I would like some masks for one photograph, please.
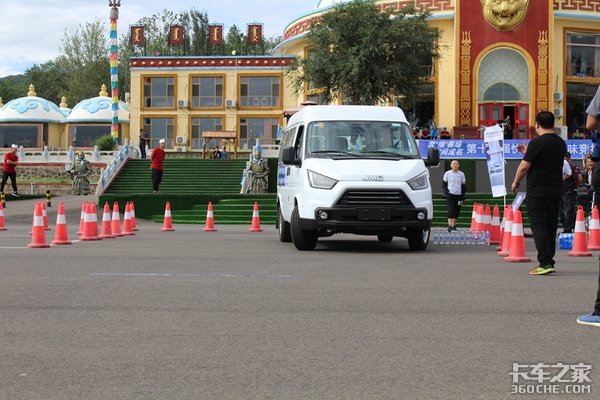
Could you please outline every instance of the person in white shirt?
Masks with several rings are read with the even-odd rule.
[[[451,169],[445,172],[443,179],[443,183],[444,195],[447,201],[448,209],[448,231],[456,230],[456,224],[464,198],[466,191],[466,178],[463,172],[459,170],[460,166],[458,160],[453,160],[451,163]]]

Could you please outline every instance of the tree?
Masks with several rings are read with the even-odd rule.
[[[413,96],[419,86],[427,81],[430,77],[428,65],[438,56],[438,41],[440,33],[437,29],[429,26],[427,22],[430,13],[426,11],[417,11],[413,3],[398,11],[390,10],[380,11],[371,0],[356,0],[352,2],[339,5],[322,16],[319,22],[312,26],[307,36],[309,49],[307,58],[300,58],[288,72],[291,76],[295,90],[302,91],[309,82],[309,87],[322,89],[328,101],[342,98],[354,104],[374,104],[382,101],[387,102],[398,96]]]
[[[229,30],[225,38],[225,55],[231,55],[234,50],[237,55],[245,54],[246,41],[246,37],[240,29],[234,24]]]
[[[38,97],[44,98],[54,102],[59,105],[62,97],[67,95],[68,91],[65,70],[61,64],[55,60],[39,65],[34,65],[25,72],[25,74],[27,81],[34,84]],[[76,105],[72,102],[69,102],[71,106]]]

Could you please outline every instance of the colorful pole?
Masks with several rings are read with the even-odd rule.
[[[118,47],[117,24],[119,13],[120,0],[109,0],[109,6],[111,6],[110,19],[110,73],[111,79],[112,117],[111,134],[116,144],[119,140],[119,122],[118,118],[119,104],[118,75]]]

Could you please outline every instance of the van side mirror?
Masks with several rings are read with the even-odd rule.
[[[296,159],[295,152],[296,154],[295,148],[293,147],[286,147],[282,149],[282,163],[286,165],[299,165],[300,161]]]
[[[437,147],[428,147],[428,152],[427,159],[423,161],[425,161],[425,165],[428,167],[434,167],[438,166],[440,161],[439,150]]]

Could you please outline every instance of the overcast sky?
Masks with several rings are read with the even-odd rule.
[[[99,19],[105,21],[108,33],[110,9],[106,0],[0,0],[2,20],[0,24],[0,77],[22,73],[34,64],[41,64],[57,57],[65,29],[71,31],[79,25]],[[201,2],[175,0],[165,1],[151,0],[121,0],[118,28],[119,34],[127,33],[129,26],[143,17],[159,14],[165,9],[175,12],[189,10],[193,8],[207,12],[210,21],[225,24],[225,33],[234,23],[244,31],[247,22],[259,22],[264,24],[264,36],[269,37],[282,35],[284,27],[297,17],[315,8],[317,0],[221,0]]]

